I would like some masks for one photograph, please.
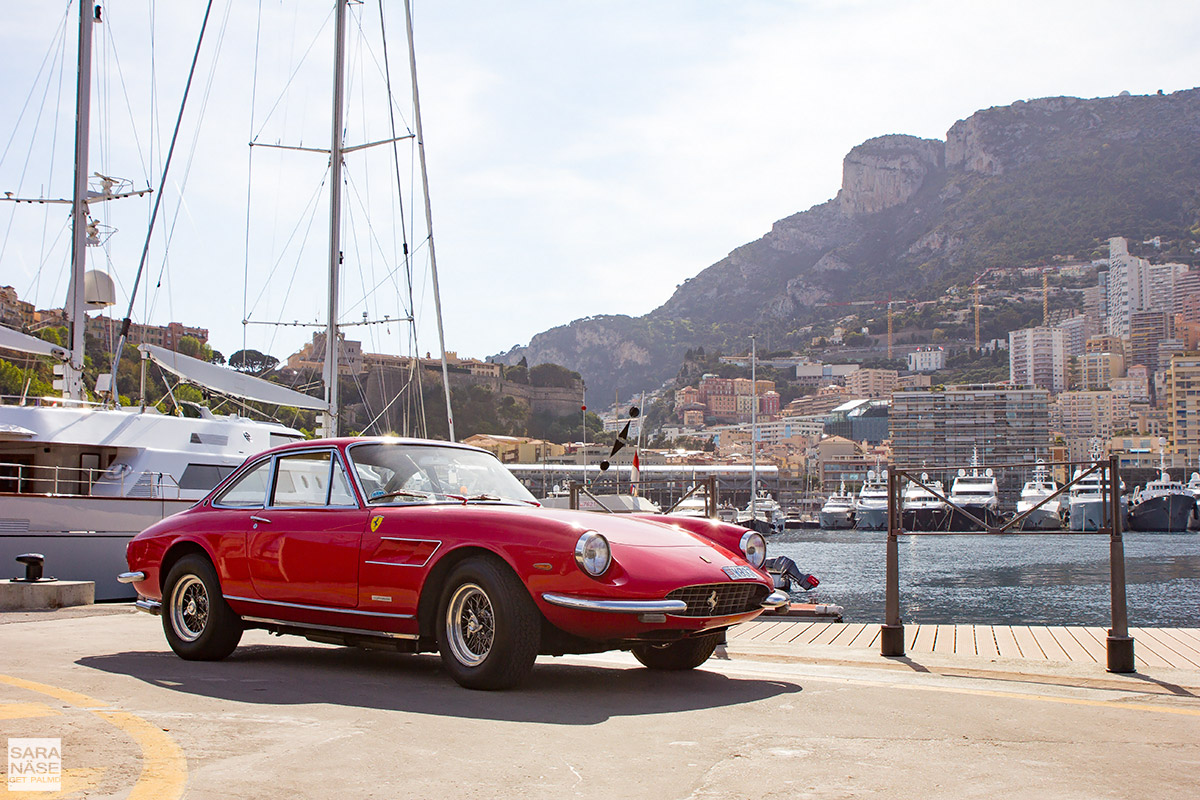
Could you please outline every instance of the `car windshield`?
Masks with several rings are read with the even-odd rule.
[[[401,504],[451,502],[499,502],[536,504],[536,500],[496,458],[488,453],[445,446],[396,443],[366,443],[353,446],[347,451],[370,504]]]

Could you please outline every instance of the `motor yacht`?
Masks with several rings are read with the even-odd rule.
[[[756,530],[765,535],[780,533],[785,529],[786,517],[778,502],[764,490],[760,490],[758,494],[737,516],[737,524]]]
[[[888,528],[888,482],[887,471],[875,469],[867,472],[866,480],[860,489],[855,505],[855,527],[864,530],[880,530]]]
[[[1072,531],[1094,531],[1108,525],[1110,517],[1108,510],[1108,482],[1101,469],[1083,478],[1069,492],[1069,507],[1068,528]],[[1119,501],[1123,520],[1127,512],[1127,500],[1122,496]],[[1074,471],[1072,480],[1077,479],[1086,469],[1079,468]],[[1118,491],[1123,492],[1125,487],[1122,481]]]
[[[1000,518],[997,481],[991,468],[980,471],[977,450],[973,454],[971,470],[960,469],[952,484],[949,496],[951,504],[949,530],[976,531],[984,530],[980,522],[990,526],[997,524]]]
[[[838,491],[830,496],[819,511],[820,528],[825,529],[845,529],[854,527],[855,497],[846,490],[844,481],[841,481]]]
[[[945,529],[949,519],[948,508],[945,503],[925,487],[928,486],[940,494],[944,493],[942,481],[931,481],[927,473],[922,473],[920,482],[910,481],[904,492],[902,502],[902,517],[903,529],[911,531],[932,531]]]
[[[1129,504],[1128,521],[1130,530],[1144,532],[1179,532],[1186,531],[1196,508],[1196,499],[1181,482],[1172,480],[1164,469],[1157,480],[1151,481],[1136,491]]]
[[[1020,524],[1021,530],[1062,530],[1064,505],[1061,495],[1048,499],[1062,488],[1051,476],[1043,461],[1039,459],[1030,479],[1023,485],[1017,505],[1017,516],[1029,513]]]

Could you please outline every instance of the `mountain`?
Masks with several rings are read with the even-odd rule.
[[[889,289],[907,297],[931,297],[992,267],[1043,263],[1056,256],[1087,258],[1105,256],[1103,245],[1110,236],[1183,240],[1190,255],[1200,232],[1200,88],[1168,94],[1083,99],[1068,97],[1043,98],[979,111],[951,127],[944,142],[897,134],[873,138],[853,148],[843,161],[843,185],[836,198],[776,222],[766,236],[742,246],[682,284],[664,304],[643,317],[597,315],[536,334],[528,344],[495,357],[506,364],[554,362],[580,372],[598,397],[655,387],[676,373],[685,350],[698,346],[745,352],[749,333],[767,334],[774,348],[800,346],[799,328],[821,316],[820,303],[885,298]]]

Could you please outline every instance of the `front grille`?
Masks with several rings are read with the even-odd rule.
[[[710,617],[731,615],[744,613],[758,609],[771,590],[758,582],[730,582],[726,583],[689,586],[672,591],[665,597],[672,600],[683,600],[687,605],[687,610],[673,613],[677,616],[698,617]]]

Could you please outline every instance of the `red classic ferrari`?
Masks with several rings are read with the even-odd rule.
[[[709,519],[612,515],[544,509],[490,452],[457,444],[412,439],[338,439],[294,443],[253,456],[198,504],[143,531],[129,543],[123,582],[135,584],[139,608],[161,614],[168,644],[183,659],[218,660],[232,653],[247,627],[297,634],[316,641],[417,652],[437,650],[454,680],[469,688],[494,689],[514,686],[531,672],[536,656],[626,649],[650,669],[689,670],[708,660],[727,628],[789,602],[765,572],[765,542],[760,534]]]

